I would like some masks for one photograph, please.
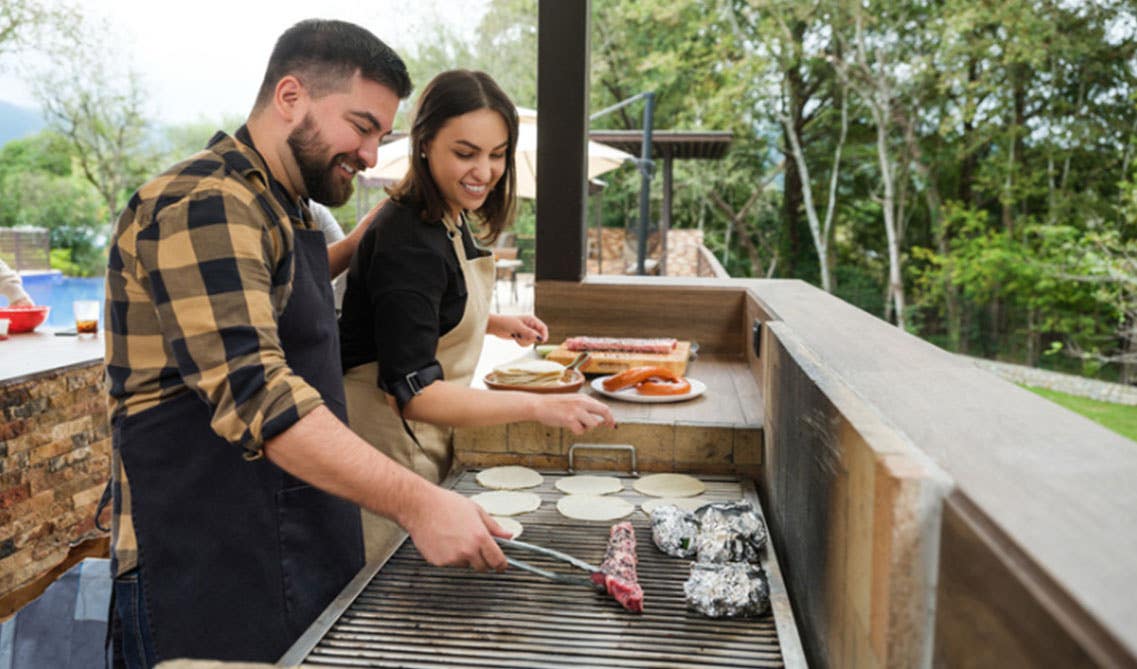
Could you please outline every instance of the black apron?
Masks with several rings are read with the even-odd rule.
[[[264,458],[246,462],[241,449],[220,438],[209,428],[210,408],[192,392],[138,414],[116,422],[114,442],[121,452],[132,499],[132,517],[138,544],[139,575],[158,661],[182,657],[276,662],[364,564],[359,507],[305,484]],[[292,294],[278,322],[279,336],[289,367],[319,392],[329,409],[346,424],[339,346],[324,236],[320,231],[295,229]]]

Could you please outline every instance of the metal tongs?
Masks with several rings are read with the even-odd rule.
[[[495,537],[496,541],[502,546],[525,550],[566,562],[577,568],[589,572],[589,576],[576,575],[549,571],[507,556],[507,562],[512,566],[557,582],[576,585],[587,585],[591,588],[602,592],[606,591],[602,570],[596,566],[561,552],[525,542]],[[600,575],[599,582],[594,575]]]

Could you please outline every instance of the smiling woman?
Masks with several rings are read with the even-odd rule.
[[[508,316],[489,313],[495,272],[493,256],[475,241],[475,223],[481,227],[480,241],[491,243],[512,220],[516,201],[515,153],[518,135],[517,110],[503,91],[486,73],[457,69],[439,75],[423,90],[410,134],[412,150],[410,168],[400,183],[388,191],[392,197],[367,216],[375,221],[364,235],[349,271],[340,328],[349,424],[356,433],[398,462],[435,482],[444,478],[451,464],[453,429],[530,420],[580,433],[601,424],[614,425],[609,408],[584,394],[534,395],[514,390],[494,391],[469,388],[487,333],[526,346],[547,339],[547,326],[534,316]],[[380,554],[394,528],[368,513],[364,515],[365,541],[370,559]]]

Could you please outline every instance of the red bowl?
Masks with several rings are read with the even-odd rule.
[[[10,320],[8,334],[16,334],[32,331],[46,320],[50,310],[50,306],[21,306],[0,308],[0,319],[6,319]]]

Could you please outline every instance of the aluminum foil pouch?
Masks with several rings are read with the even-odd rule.
[[[752,616],[761,615],[769,609],[769,587],[765,573],[759,565],[746,562],[710,563],[695,562],[691,564],[690,576],[683,586],[688,607],[711,618]]]
[[[671,556],[685,558],[694,556],[696,552],[696,541],[699,531],[699,526],[693,514],[674,506],[666,505],[654,509],[651,515],[652,535],[655,545],[664,553]]]
[[[695,544],[699,563],[757,562],[767,540],[767,531],[763,521],[747,501],[707,504],[696,510],[693,515],[699,526],[699,531]]]

